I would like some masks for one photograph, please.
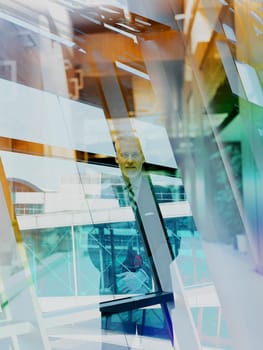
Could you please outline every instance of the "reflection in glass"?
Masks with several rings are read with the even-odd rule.
[[[162,309],[160,305],[156,305],[156,306],[132,310],[124,312],[114,314],[110,316],[104,316],[102,320],[102,328],[112,331],[120,333],[129,334],[135,334],[154,337],[170,339],[171,336],[168,329],[166,322],[165,316]]]
[[[141,294],[148,293],[155,289],[152,274],[152,269],[140,235],[133,216],[120,174],[104,167],[88,166],[84,164],[74,164],[74,162],[37,157],[26,156],[5,152],[3,157],[9,180],[15,210],[21,230],[26,251],[34,282],[39,296],[81,296]],[[22,169],[14,168],[12,163],[14,159],[28,165]],[[134,254],[132,263],[127,261],[127,252]],[[108,219],[113,211],[116,218]],[[33,172],[33,169],[38,169],[40,174]],[[50,176],[44,178],[45,173]]]
[[[73,268],[73,260],[71,236],[71,227],[55,227],[57,228],[28,230],[22,232],[23,239],[26,250],[28,260],[32,273],[33,281],[34,281],[38,296],[71,296],[75,295],[74,287]]]
[[[86,236],[87,242],[87,248],[84,252],[85,256],[89,257],[92,263],[100,273],[100,294],[143,294],[152,291],[151,268],[146,254],[144,248],[141,237],[135,227],[135,222],[129,223],[117,223],[98,225]]]

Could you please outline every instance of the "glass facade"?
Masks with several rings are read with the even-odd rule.
[[[261,121],[263,102],[263,1],[228,0],[76,0],[0,0],[0,255],[0,350],[118,349],[233,350],[261,349],[261,338],[263,281],[262,194],[262,148],[263,125]]]

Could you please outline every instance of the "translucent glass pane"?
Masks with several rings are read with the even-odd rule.
[[[151,268],[143,244],[142,239],[135,227],[135,222],[121,223],[102,224],[94,226],[79,226],[74,228],[76,240],[77,254],[77,263],[78,289],[80,295],[86,295],[99,293],[103,295],[111,295],[142,294],[150,292],[153,288]]]
[[[237,68],[244,88],[245,90],[248,101],[256,104],[262,107],[263,107],[263,94],[262,85],[256,72],[254,68],[248,64],[246,64],[236,61]]]
[[[9,180],[15,210],[26,250],[27,256],[38,295],[42,297],[61,296],[81,296],[142,294],[150,292],[155,289],[152,269],[141,234],[135,221],[119,171],[102,167],[83,164],[76,164],[75,162],[2,152],[2,156],[6,173]]]
[[[99,108],[60,97],[50,93],[22,85],[15,82],[0,79],[0,99],[3,113],[0,119],[1,135],[7,137],[35,142],[43,144],[98,153],[114,155],[115,154],[107,124],[104,115],[103,110]]]
[[[145,158],[146,161],[150,163],[166,166],[174,168],[177,168],[177,164],[174,157],[168,136],[166,129],[163,126],[145,122],[139,120],[135,120],[135,124]],[[156,144],[158,144],[158,148],[155,148]]]
[[[107,317],[103,317],[102,324],[102,328],[115,332],[120,332],[126,334],[134,334],[157,338],[171,339],[171,335],[167,326],[166,318],[160,305],[155,305],[157,306],[134,310],[128,311],[111,315]]]
[[[74,258],[72,250],[72,246],[71,227],[53,227],[55,228],[48,229],[22,230],[22,234],[30,268],[31,268],[33,280],[35,284],[38,296],[42,297],[61,296],[71,296],[76,295],[73,272],[74,274]]]
[[[114,257],[114,268],[116,275],[116,290],[118,294],[143,294],[151,292],[153,289],[151,267],[145,251],[142,238],[136,228],[135,224],[131,223],[130,227],[122,227],[116,224],[111,226],[112,231],[114,235],[113,237]]]
[[[1,350],[12,350],[12,344],[10,339],[0,339],[0,344]]]
[[[218,313],[218,309],[216,308],[205,308],[203,312],[203,331],[206,335],[211,336],[216,336],[217,330]]]
[[[112,143],[112,141],[107,124],[104,114],[103,109],[92,106],[91,105],[69,100],[70,99],[60,98],[59,101],[61,106],[65,125],[67,129],[69,139],[71,142],[72,148],[84,151],[87,151],[100,154],[114,155],[115,153]]]
[[[63,117],[57,96],[52,94],[35,89],[9,81],[1,79],[0,82],[0,96],[3,114],[0,119],[1,127],[1,135],[7,137],[24,140],[64,147],[68,148],[70,145],[67,135],[67,131],[63,122]],[[24,118],[20,118],[22,114]]]
[[[95,226],[91,225],[90,226],[84,225],[79,226],[75,226],[74,229],[75,244],[76,254],[76,260],[77,268],[76,272],[77,282],[77,288],[78,295],[98,295],[100,292],[101,275],[100,266],[100,261],[98,256],[94,256],[93,250],[95,249],[99,256],[101,247],[97,239],[94,243],[92,237],[97,235],[97,230]],[[92,248],[88,249],[90,245]]]

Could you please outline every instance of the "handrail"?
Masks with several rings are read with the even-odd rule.
[[[102,302],[100,304],[100,311],[103,316],[107,316],[118,313],[128,311],[135,309],[146,307],[158,304],[165,304],[169,302],[174,302],[173,292],[152,292],[154,293],[149,293],[141,295],[132,296],[125,298]]]

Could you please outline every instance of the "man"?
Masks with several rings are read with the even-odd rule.
[[[134,137],[130,135],[126,136],[122,136],[115,142],[116,154],[117,154],[116,161],[118,163],[123,175],[124,179],[129,182],[133,182],[139,178],[141,173],[144,161],[144,157],[141,150],[138,140]]]
[[[122,173],[125,184],[125,189],[129,199],[130,204],[136,217],[137,222],[141,223],[141,219],[138,210],[138,199],[139,197],[142,178],[142,170],[144,161],[144,157],[139,143],[136,137],[129,134],[119,137],[115,143],[116,155],[116,161],[118,164]],[[118,275],[119,279],[119,283],[118,288],[121,293],[146,293],[150,291],[149,282],[149,276],[142,267],[142,263],[141,256],[136,254],[130,246],[127,252],[127,256],[123,265],[125,269],[122,273]],[[138,225],[143,229],[141,224]]]
[[[126,186],[125,190],[126,190],[129,198],[130,204],[134,212],[136,211],[136,203],[138,199],[141,185],[142,175],[142,170],[144,161],[144,157],[139,143],[136,137],[129,134],[130,135],[123,135],[117,139],[115,143],[116,155],[116,161],[118,164],[122,173],[124,181]]]

